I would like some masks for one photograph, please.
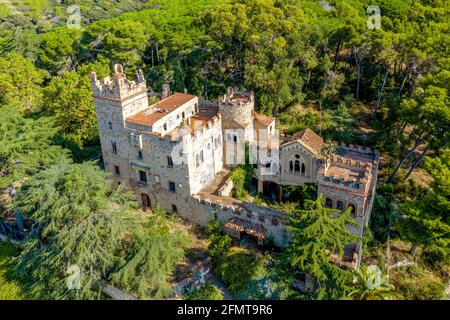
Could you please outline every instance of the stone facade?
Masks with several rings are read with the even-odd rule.
[[[116,65],[113,78],[98,80],[94,72],[91,76],[105,170],[112,173],[112,179],[117,183],[123,183],[136,194],[143,207],[160,207],[170,212],[174,212],[193,223],[205,226],[211,219],[220,220],[227,232],[236,237],[246,235],[262,243],[270,238],[277,246],[285,246],[290,239],[285,229],[288,219],[287,214],[234,199],[230,196],[233,186],[229,178],[227,168],[234,166],[244,155],[238,146],[245,143],[250,146],[250,152],[256,152],[255,177],[258,181],[258,189],[262,192],[266,183],[273,183],[279,186],[318,183],[318,193],[324,195],[329,206],[345,209],[350,205],[355,206],[355,215],[363,225],[367,224],[375,192],[378,157],[378,153],[352,146],[341,146],[337,153],[330,158],[322,155],[320,151],[325,142],[312,131],[307,129],[279,141],[275,128],[275,118],[255,113],[253,93],[240,92],[233,87],[215,103],[184,93],[171,93],[167,87],[160,101],[149,107],[145,80],[140,70],[135,81],[127,80],[120,65]],[[260,150],[267,150],[266,156],[260,157]],[[362,229],[353,230],[360,233]]]

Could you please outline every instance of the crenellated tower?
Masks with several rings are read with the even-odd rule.
[[[142,70],[137,71],[136,81],[131,81],[126,78],[122,65],[116,64],[114,67],[114,73],[113,78],[108,77],[98,80],[95,72],[91,72],[92,89],[94,101],[96,108],[101,108],[105,107],[121,109],[122,118],[124,119],[128,116],[144,109],[148,107],[147,88]]]

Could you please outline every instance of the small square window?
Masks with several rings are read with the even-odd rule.
[[[176,191],[176,187],[174,182],[170,181],[169,182],[169,191],[175,193]]]
[[[112,129],[112,122],[108,122],[109,128],[110,129]]]
[[[143,152],[142,151],[138,151],[138,159],[143,159]]]

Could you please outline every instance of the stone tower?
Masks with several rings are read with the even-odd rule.
[[[114,67],[114,73],[113,78],[107,77],[103,79],[97,79],[95,72],[91,73],[92,91],[93,98],[96,110],[96,115],[104,163],[106,171],[114,173],[116,171],[115,167],[119,165],[122,176],[129,176],[128,170],[129,164],[125,161],[128,157],[128,148],[130,135],[125,126],[125,119],[130,115],[148,108],[148,100],[146,83],[141,69],[137,73],[136,81],[131,81],[126,78],[121,65],[117,64]]]
[[[92,89],[94,101],[98,113],[98,111],[104,107],[116,109],[120,109],[123,119],[132,114],[140,111],[148,107],[148,103],[146,82],[144,78],[142,70],[137,71],[136,81],[131,81],[127,79],[123,71],[123,66],[117,63],[114,67],[114,71],[113,80],[108,77],[98,80],[94,71],[91,73]]]
[[[254,102],[254,97],[253,93],[243,92],[239,92],[235,87],[229,87],[226,94],[219,99],[219,111],[221,115],[222,119],[223,127],[226,129],[245,129],[252,125],[253,121]]]

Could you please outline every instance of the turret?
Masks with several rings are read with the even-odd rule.
[[[131,81],[126,78],[122,65],[116,64],[114,67],[114,73],[113,78],[107,77],[103,79],[98,79],[95,72],[91,72],[92,91],[94,102],[97,108],[101,106],[118,107],[122,108],[122,117],[125,118],[132,114],[140,111],[148,107],[147,88],[145,79],[142,70],[137,71],[136,81]]]
[[[252,92],[240,92],[235,88],[229,87],[226,94],[219,99],[219,111],[222,117],[222,121],[224,129],[233,129],[248,128],[248,126],[252,124],[253,120],[254,100],[254,96]]]

